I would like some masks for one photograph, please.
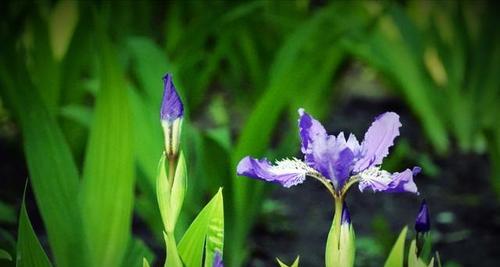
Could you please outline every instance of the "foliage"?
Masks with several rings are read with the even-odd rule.
[[[296,110],[299,105],[322,117],[334,111],[339,94],[338,80],[347,62],[359,61],[376,70],[418,118],[428,141],[439,154],[446,155],[457,145],[460,151],[489,154],[493,189],[500,193],[500,128],[497,121],[500,80],[498,76],[500,49],[494,11],[483,4],[440,2],[370,2],[354,4],[334,2],[323,6],[308,1],[282,2],[278,1],[220,2],[174,1],[169,3],[129,2],[117,5],[106,2],[41,1],[34,3],[12,2],[1,4],[3,19],[0,25],[0,89],[1,103],[22,134],[22,148],[25,154],[31,188],[47,234],[50,256],[55,266],[123,265],[127,262],[153,262],[152,253],[141,237],[132,235],[132,219],[134,215],[146,223],[160,244],[165,227],[157,201],[157,161],[163,146],[158,114],[161,97],[161,78],[167,71],[177,77],[180,94],[186,101],[186,117],[182,140],[185,159],[189,164],[186,176],[191,178],[176,226],[170,238],[179,241],[180,258],[192,252],[212,259],[215,250],[222,250],[222,240],[209,240],[205,236],[217,236],[225,226],[217,218],[226,215],[225,259],[229,266],[241,266],[248,255],[246,240],[269,188],[235,175],[235,166],[243,155],[266,156],[296,152],[297,137],[295,131],[285,131],[296,124]],[[18,224],[24,235],[18,239],[18,247],[26,242],[38,249],[33,257],[44,258],[25,211],[22,207]],[[0,221],[15,223],[15,208],[0,202]],[[196,250],[186,249],[188,240],[196,240]],[[225,188],[225,207],[223,212],[221,186]],[[202,208],[208,197],[214,195],[213,202]]]

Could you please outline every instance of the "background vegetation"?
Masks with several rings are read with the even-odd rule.
[[[298,153],[297,108],[303,107],[320,119],[331,122],[332,130],[357,131],[381,111],[394,109],[402,114],[404,127],[408,127],[386,167],[395,170],[404,161],[423,166],[424,175],[416,181],[436,215],[438,242],[459,252],[443,256],[451,264],[468,264],[480,257],[494,266],[495,260],[491,253],[499,244],[484,242],[470,251],[466,245],[485,237],[497,238],[500,220],[497,210],[500,193],[500,105],[500,38],[497,15],[498,3],[478,1],[431,1],[331,2],[298,1],[223,1],[133,2],[5,1],[0,4],[0,128],[1,165],[0,214],[0,247],[15,256],[17,225],[27,225],[27,213],[41,242],[57,266],[97,265],[110,266],[141,264],[142,256],[161,258],[162,226],[155,195],[156,166],[163,144],[158,112],[162,90],[162,75],[171,72],[186,108],[182,142],[189,165],[189,190],[177,230],[182,233],[195,215],[220,186],[224,187],[226,227],[225,257],[228,266],[269,264],[274,254],[301,255],[306,267],[308,257],[321,256],[323,249],[287,251],[284,244],[263,242],[261,232],[291,236],[285,244],[294,243],[293,224],[289,233],[275,222],[281,214],[286,219],[306,211],[294,209],[295,201],[312,198],[311,194],[297,193],[290,199],[283,198],[280,189],[267,200],[273,187],[235,175],[235,165],[245,155],[276,157]],[[390,247],[403,223],[411,223],[413,216],[402,218],[401,224],[393,226],[390,217],[374,215],[368,210],[358,209],[367,218],[353,223],[363,225],[359,245],[364,249],[357,265],[372,266]],[[469,223],[464,221],[473,211],[491,221]],[[18,216],[27,177],[27,212]],[[90,262],[83,262],[82,251],[89,255]],[[322,205],[319,198],[309,203],[318,207]],[[391,200],[384,199],[384,207],[391,207]]]

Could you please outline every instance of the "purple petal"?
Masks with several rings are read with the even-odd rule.
[[[324,176],[330,179],[336,188],[340,188],[349,176],[354,158],[354,154],[349,148],[343,134],[340,134],[338,138],[327,134],[323,126],[316,120],[302,109],[299,109],[299,130],[302,143],[301,149],[304,154],[306,164],[319,172]],[[352,144],[356,143],[350,138]]]
[[[303,108],[299,108],[298,112],[300,116],[298,121],[299,123],[299,131],[301,139],[301,150],[306,157],[310,157],[310,161],[314,161],[311,154],[311,147],[313,142],[318,139],[324,139],[328,136],[325,129],[320,123],[307,113],[305,112]]]
[[[224,264],[223,263],[221,253],[220,255],[219,251],[216,251],[215,254],[213,264],[212,266],[215,267],[224,267]]]
[[[278,162],[275,166],[265,159],[256,159],[247,156],[240,161],[237,167],[237,174],[253,178],[261,179],[266,181],[278,183],[287,188],[302,183],[305,179],[306,175],[308,171],[306,163],[296,160],[285,160]]]
[[[183,117],[183,113],[184,111],[182,102],[179,96],[173,83],[172,77],[170,74],[166,74],[163,79],[164,81],[164,90],[162,103],[160,113],[161,120],[166,121],[172,122],[176,119]]]
[[[366,133],[364,140],[361,145],[362,146],[361,150],[362,156],[356,163],[354,168],[354,172],[358,173],[373,166],[376,166],[381,164],[384,157],[388,156],[388,150],[393,144],[394,139],[399,135],[399,128],[401,124],[399,120],[399,115],[393,112],[386,112],[386,113],[379,115],[372,124]]]
[[[363,192],[367,188],[368,188],[375,192],[387,190],[392,181],[391,179],[391,175],[388,171],[380,170],[376,167],[368,169],[359,174],[361,178],[358,186],[360,191]]]
[[[415,229],[417,233],[422,233],[429,232],[430,230],[430,217],[428,207],[426,203],[425,199],[421,202],[421,206],[415,222]]]
[[[421,169],[420,167],[415,167],[411,170],[407,169],[400,173],[394,173],[391,178],[392,180],[390,184],[389,185],[387,190],[383,190],[386,192],[407,192],[412,193],[419,194],[418,191],[417,187],[414,181],[413,180],[413,176],[419,173]]]

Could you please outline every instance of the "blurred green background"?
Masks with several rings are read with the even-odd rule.
[[[322,266],[325,240],[332,212],[327,193],[311,181],[289,191],[235,175],[235,165],[244,156],[279,158],[298,154],[297,108],[302,107],[324,122],[329,132],[353,132],[360,138],[374,116],[391,109],[402,115],[403,130],[385,167],[393,171],[412,164],[422,166],[424,172],[416,181],[421,193],[419,197],[351,193],[349,198],[358,243],[357,266],[380,266],[402,226],[413,223],[420,197],[428,200],[433,220],[433,235],[445,266],[472,266],[480,260],[483,266],[496,266],[500,225],[499,203],[500,191],[500,31],[498,16],[499,5],[494,1],[296,1],[81,1],[3,1],[0,5],[0,176],[0,246],[14,256],[18,217],[27,176],[30,180],[26,197],[28,210],[41,243],[61,267],[71,261],[71,253],[65,246],[78,246],[78,239],[67,244],[66,237],[75,234],[113,255],[109,266],[130,266],[144,255],[162,262],[161,221],[155,198],[155,170],[163,145],[159,116],[163,74],[170,72],[186,106],[182,145],[188,159],[189,187],[178,232],[182,233],[195,215],[221,185],[224,189],[226,230],[225,259],[227,266],[270,266],[277,256],[288,262],[300,253],[303,266]],[[99,168],[107,170],[101,178],[97,175]]]

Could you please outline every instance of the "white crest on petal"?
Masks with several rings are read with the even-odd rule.
[[[370,187],[374,191],[380,191],[388,187],[392,180],[391,175],[388,171],[383,170],[382,171],[379,166],[376,167],[372,167],[363,171],[358,174],[360,178],[359,187],[360,191],[363,191],[366,187]]]
[[[275,164],[269,170],[274,174],[280,176],[290,176],[283,185],[286,187],[290,187],[302,183],[305,179],[307,175],[313,173],[317,173],[317,171],[308,166],[306,163],[296,158],[292,158],[290,159],[286,158],[284,159],[275,161]]]

